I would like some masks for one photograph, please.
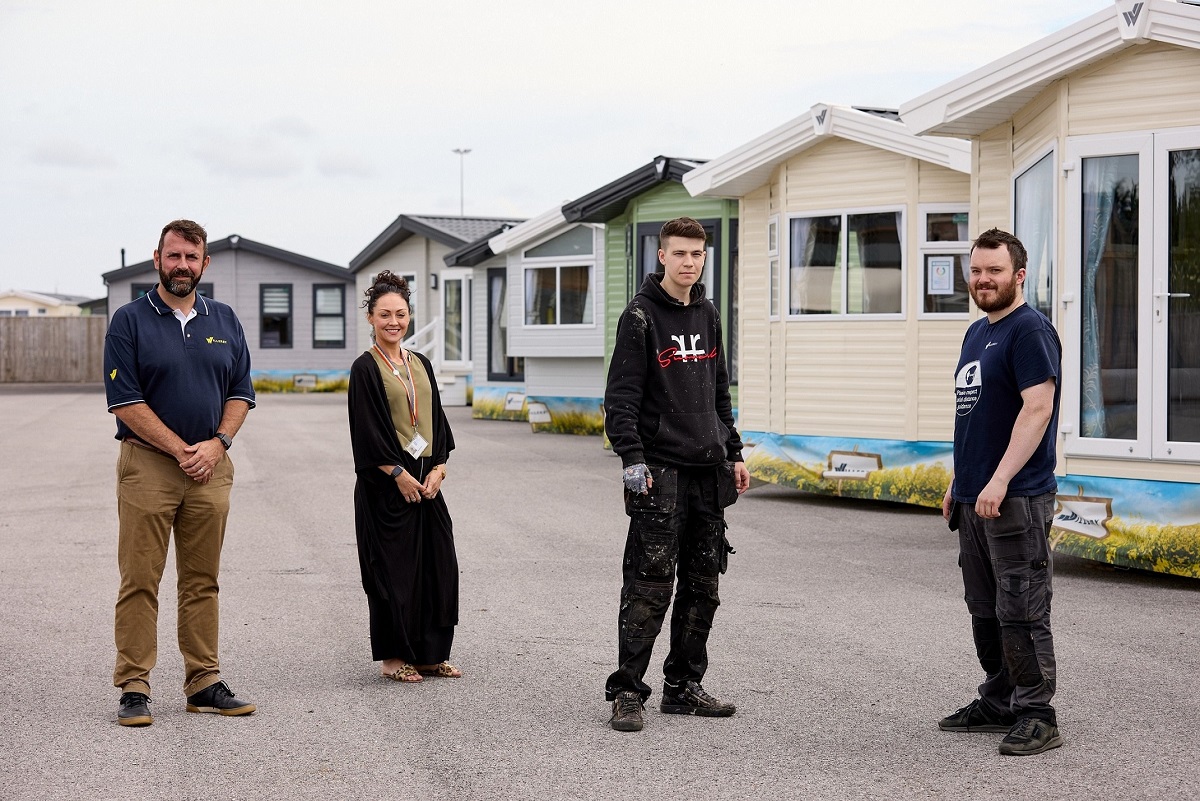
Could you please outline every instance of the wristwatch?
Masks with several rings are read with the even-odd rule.
[[[221,432],[217,432],[214,437],[219,440],[226,450],[230,449],[232,443],[232,439],[227,435]]]
[[[396,465],[389,474],[392,478],[396,478],[405,472],[404,468],[400,465]]]

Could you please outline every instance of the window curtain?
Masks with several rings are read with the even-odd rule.
[[[1080,407],[1081,405],[1081,433],[1083,437],[1102,438],[1107,435],[1107,430],[1101,369],[1098,310],[1096,291],[1100,263],[1108,242],[1119,172],[1119,162],[1113,158],[1084,159],[1083,227],[1084,249],[1082,292],[1083,311],[1082,320]]]
[[[1040,160],[1016,180],[1016,235],[1026,247],[1028,258],[1025,292],[1027,302],[1048,316],[1052,313],[1052,294],[1050,284],[1052,267],[1049,246],[1053,212],[1053,154],[1049,154]]]
[[[500,274],[491,276],[490,330],[491,338],[490,372],[502,375],[506,370],[506,316],[505,311],[506,275]]]

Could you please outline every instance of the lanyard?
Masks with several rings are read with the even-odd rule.
[[[407,371],[409,380],[407,385],[400,377],[400,373],[388,356],[375,344],[375,349],[385,361],[393,374],[400,382],[404,388],[409,405],[412,427],[416,429],[418,416],[418,402],[414,379],[411,370],[409,358],[405,358],[402,348],[401,355]]]

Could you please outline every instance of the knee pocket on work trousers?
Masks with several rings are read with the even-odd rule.
[[[662,528],[652,527],[655,521],[647,519],[635,520],[634,533],[635,539],[636,576],[639,582],[648,584],[665,583],[669,586],[673,582],[678,558],[678,539],[674,533]],[[649,516],[638,516],[643,519]]]
[[[646,634],[647,637],[656,634],[671,600],[672,587],[670,583],[665,584],[637,581],[632,586],[631,591],[624,600],[625,611],[624,620],[628,633],[633,636],[646,631],[647,627],[653,625],[653,631]]]

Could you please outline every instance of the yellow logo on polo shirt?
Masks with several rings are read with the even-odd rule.
[[[228,340],[218,339],[210,336],[205,339],[208,344],[228,344]]]
[[[115,380],[117,373],[117,369],[114,368],[110,373],[110,378],[111,380]]]

